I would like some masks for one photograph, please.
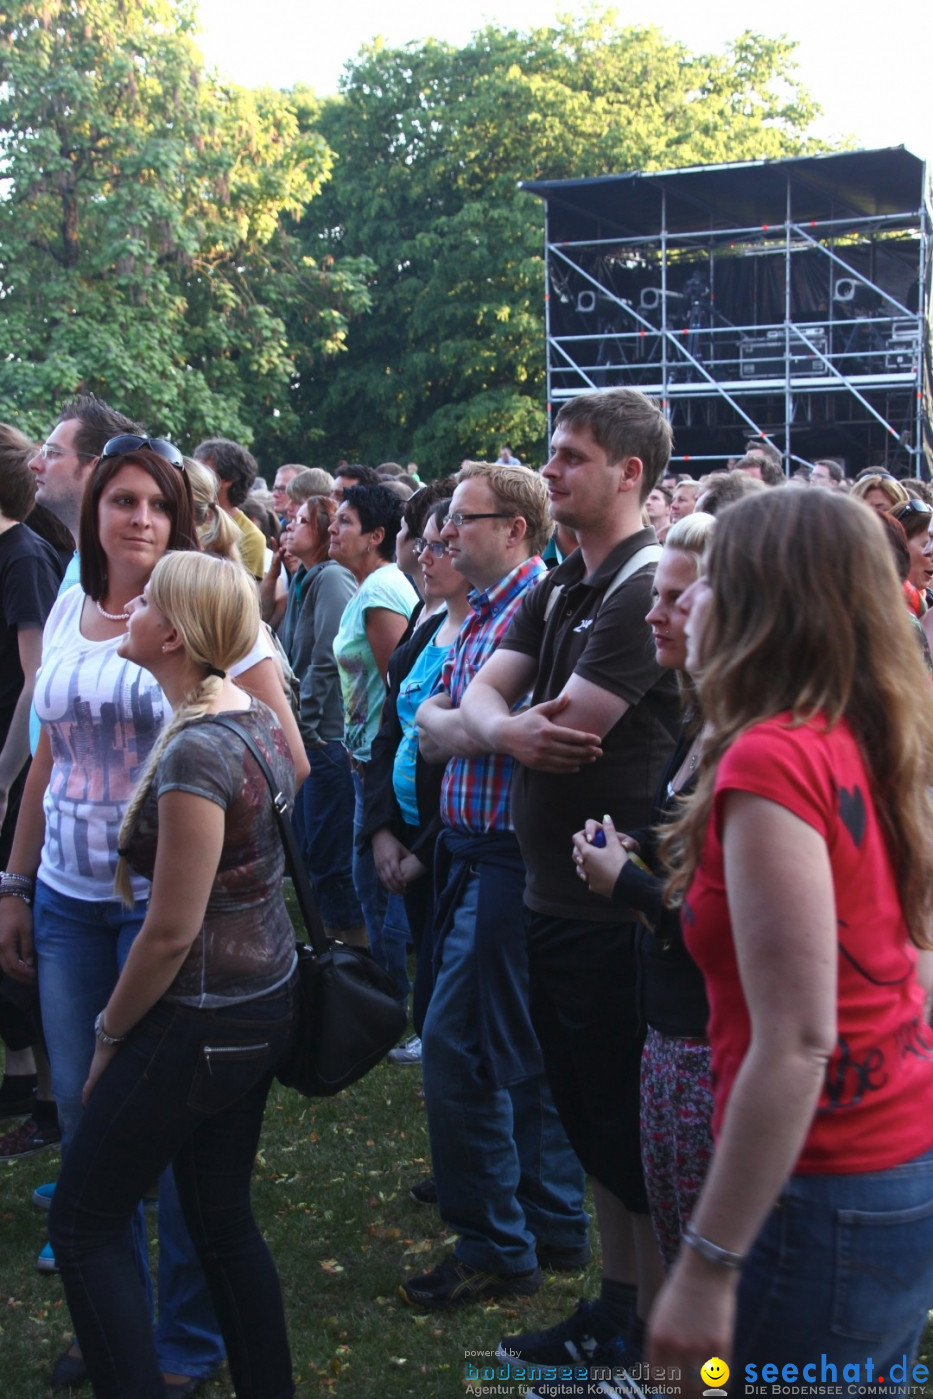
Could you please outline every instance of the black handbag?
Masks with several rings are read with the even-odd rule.
[[[291,1050],[275,1071],[279,1081],[309,1097],[332,1096],[362,1077],[395,1046],[406,1024],[407,1014],[395,998],[392,980],[366,950],[346,945],[327,935],[301,858],[284,795],[278,789],[271,768],[248,732],[227,716],[213,715],[213,721],[236,733],[248,748],[268,782],[298,903],[310,944],[297,943],[299,985],[297,1022]]]

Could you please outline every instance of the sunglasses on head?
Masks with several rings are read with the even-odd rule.
[[[925,515],[933,513],[933,507],[928,503],[913,497],[907,502],[895,508],[891,513],[896,519],[900,519],[904,516],[913,513]]]
[[[148,449],[183,472],[185,469],[183,457],[176,445],[166,439],[145,437],[135,434],[120,434],[107,441],[100,456],[101,461],[142,449]]]

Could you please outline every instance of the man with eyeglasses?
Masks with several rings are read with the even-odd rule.
[[[141,434],[143,430],[135,423],[93,395],[80,395],[64,403],[57,422],[29,464],[37,480],[36,501],[52,511],[71,533],[77,545],[80,510],[85,486],[107,441],[114,436],[126,433]],[[80,568],[76,551],[60,584],[60,593],[79,582]]]
[[[546,572],[540,554],[551,532],[544,482],[523,467],[470,463],[462,469],[442,533],[453,567],[471,582],[470,611],[442,671],[441,689],[417,710],[421,754],[430,762],[447,761],[439,802],[442,824],[435,855],[435,981],[421,1031],[423,1080],[439,1213],[449,1229],[459,1235],[453,1254],[430,1272],[408,1279],[401,1288],[406,1302],[426,1309],[449,1310],[482,1299],[534,1294],[542,1282],[539,1266],[580,1269],[588,1259],[582,1173],[563,1132],[544,1079],[540,1049],[529,1019],[527,954],[522,927],[523,862],[513,830],[509,795],[512,763],[466,737],[458,706],[472,676],[496,647],[522,599]]]

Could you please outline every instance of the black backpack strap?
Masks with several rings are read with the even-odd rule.
[[[252,755],[269,786],[285,852],[286,864],[292,879],[298,903],[311,945],[318,956],[329,950],[329,942],[310,882],[302,861],[295,834],[288,812],[288,800],[279,788],[267,760],[249,733],[234,720],[223,714],[211,715],[211,721],[229,730],[238,736]]]

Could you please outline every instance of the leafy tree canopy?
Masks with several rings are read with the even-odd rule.
[[[333,157],[317,128],[318,106],[309,92],[248,91],[222,82],[206,70],[195,40],[194,0],[8,0],[0,17],[0,287],[5,353],[0,366],[0,417],[36,433],[44,432],[61,399],[83,387],[186,443],[216,433],[275,445],[302,432],[292,401],[303,371],[343,347],[349,317],[368,306],[368,259],[335,261],[326,249],[318,259],[300,246],[293,231],[330,174]]]
[[[506,440],[528,461],[544,451],[543,206],[516,186],[520,179],[577,177],[794,154],[814,148],[806,133],[818,109],[794,77],[793,44],[744,32],[721,54],[697,55],[654,28],[623,28],[610,11],[523,33],[487,27],[460,50],[434,40],[390,50],[377,41],[348,67],[340,97],[325,105],[319,127],[337,158],[333,176],[302,226],[306,248],[374,259],[371,313],[353,328],[347,354],[319,368],[303,405],[326,453],[370,460],[415,458],[430,475],[448,470],[466,455],[489,456]]]

